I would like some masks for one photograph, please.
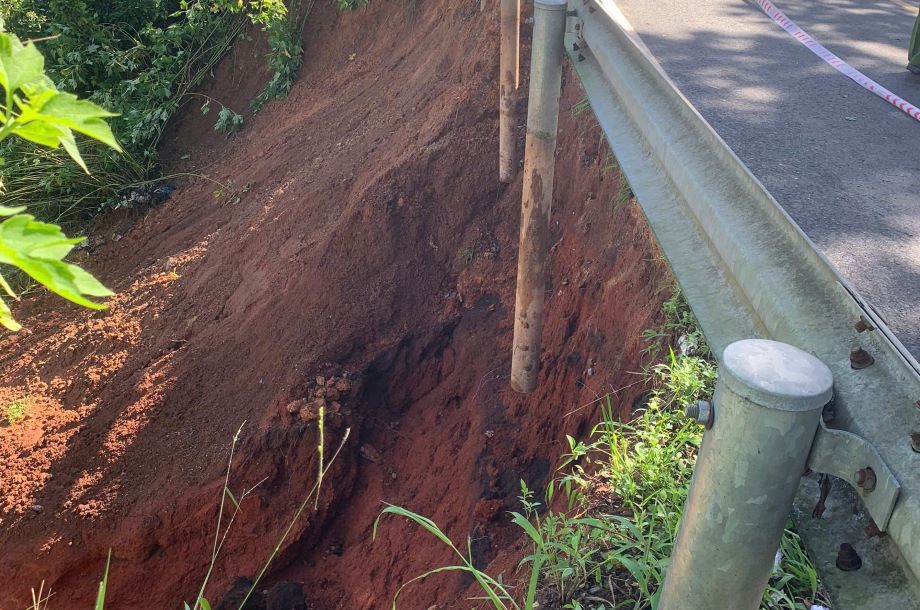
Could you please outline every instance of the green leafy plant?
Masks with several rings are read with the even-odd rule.
[[[226,135],[230,135],[239,132],[242,128],[244,120],[242,116],[236,113],[229,108],[224,106],[218,113],[218,119],[214,126],[214,130],[220,132]]]
[[[536,572],[557,591],[563,600],[568,600],[599,570],[598,557],[595,551],[599,550],[598,541],[606,535],[608,526],[600,520],[587,517],[573,517],[565,513],[548,512],[541,517],[538,510],[541,505],[533,500],[532,493],[521,480],[521,494],[519,498],[524,509],[524,513],[512,512],[512,522],[519,526],[530,538],[534,545],[534,552],[523,559],[522,563],[531,563],[532,573]],[[524,607],[530,609],[533,605],[533,594],[529,593]]]
[[[243,2],[236,0],[185,0],[181,2],[148,0],[126,3],[115,0],[3,0],[0,4],[0,15],[18,35],[43,39],[49,77],[60,86],[118,114],[110,123],[125,151],[117,154],[105,145],[85,144],[82,156],[94,170],[92,175],[84,174],[59,151],[40,149],[13,140],[0,144],[0,156],[6,160],[4,174],[7,190],[0,194],[0,205],[13,206],[15,202],[28,201],[32,213],[40,219],[77,228],[99,211],[125,204],[125,195],[133,189],[147,187],[160,178],[157,149],[168,121],[192,96],[251,23],[265,30],[270,38],[282,29],[289,32],[287,7],[282,0]],[[239,130],[243,117],[236,113],[224,114],[220,129]]]
[[[539,524],[543,540],[568,541],[566,556],[579,556],[578,569],[563,574],[544,571],[542,585],[558,593],[565,608],[611,608],[656,609],[658,597],[676,536],[701,439],[701,428],[681,414],[682,404],[711,396],[716,380],[716,367],[710,357],[684,354],[669,346],[668,361],[651,367],[646,375],[652,391],[645,408],[629,422],[616,421],[610,400],[602,409],[602,421],[593,429],[590,440],[584,443],[568,436],[570,450],[561,460],[559,475],[547,489],[549,501],[561,489],[568,499],[566,512],[529,517],[533,524]],[[763,610],[800,610],[809,608],[812,602],[826,603],[814,568],[794,531],[787,530],[781,544],[781,556],[762,602]],[[664,304],[665,326],[651,334],[654,338],[697,335],[700,354],[710,354],[692,314],[678,291]],[[573,520],[566,516],[572,511],[600,521],[599,527],[581,517],[574,521],[582,529],[576,537],[569,529],[546,525]],[[586,591],[584,573],[590,574],[587,584],[611,593],[602,599]],[[552,548],[544,542],[541,548]]]
[[[664,323],[660,328],[648,329],[643,332],[643,337],[648,344],[644,351],[654,357],[659,354],[663,346],[668,343],[676,344],[681,355],[691,354],[707,359],[711,359],[711,354],[705,338],[692,311],[687,304],[679,287],[675,285],[672,289],[672,295],[663,303],[662,310],[665,317]]]
[[[22,421],[26,417],[30,405],[28,396],[13,401],[7,404],[4,410],[5,418],[8,425],[14,425]]]
[[[94,171],[87,175],[58,150],[40,149],[12,140],[0,144],[0,157],[4,158],[5,192],[0,193],[0,205],[13,206],[15,202],[28,201],[32,213],[41,220],[79,229],[99,211],[132,204],[125,197],[134,189],[147,187],[163,178],[159,170],[158,146],[168,122],[197,92],[195,91],[251,24],[266,32],[269,48],[267,59],[272,77],[252,103],[255,110],[271,99],[285,97],[294,83],[303,58],[301,34],[316,0],[185,0],[181,1],[143,0],[128,3],[117,0],[0,0],[0,16],[18,36],[42,38],[49,77],[62,87],[118,114],[112,121],[113,130],[125,150],[119,154],[103,145],[83,144],[82,156]],[[230,110],[217,114],[217,130],[230,133],[242,127],[242,115]],[[347,2],[345,9],[362,3]]]
[[[84,171],[88,170],[76,144],[75,131],[117,150],[121,149],[104,119],[115,116],[91,102],[79,99],[73,94],[60,92],[44,72],[44,58],[33,44],[23,44],[15,34],[0,31],[0,87],[4,89],[3,126],[0,130],[0,142],[14,135],[50,149],[62,148]],[[0,206],[0,217],[6,218],[0,225],[0,263],[17,268],[53,292],[84,307],[101,310],[105,305],[89,299],[111,296],[111,292],[86,271],[63,260],[83,238],[68,239],[59,226],[38,221],[32,215],[24,214],[25,206]],[[20,329],[7,303],[0,297],[0,324],[13,332]],[[0,286],[9,297],[19,298],[8,281],[0,274]]]
[[[288,0],[287,4],[281,0],[252,0],[248,3],[238,0],[211,0],[212,10],[232,13],[247,12],[253,24],[259,25],[267,35],[269,50],[267,57],[268,66],[272,72],[272,77],[256,98],[252,100],[252,107],[256,110],[260,109],[268,100],[285,98],[296,80],[297,73],[302,63],[303,50],[300,35],[316,0],[310,0],[304,8],[299,0]]]

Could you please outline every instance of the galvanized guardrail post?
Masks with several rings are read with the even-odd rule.
[[[517,92],[519,85],[519,42],[520,20],[520,0],[500,0],[500,87],[499,110],[499,178],[501,182],[510,183],[515,177],[517,160],[514,129],[516,121],[515,105]]]
[[[832,397],[833,375],[825,364],[807,352],[779,342],[755,339],[734,342],[725,349],[713,402],[688,406],[688,412],[707,426],[659,606],[660,610],[706,610],[728,606],[735,610],[756,610],[760,605],[773,563],[824,407]]]
[[[566,0],[535,0],[530,85],[522,201],[511,379],[511,386],[516,392],[529,393],[535,389],[539,366],[545,292],[545,266],[549,247],[548,238],[553,190],[554,170],[566,18]]]

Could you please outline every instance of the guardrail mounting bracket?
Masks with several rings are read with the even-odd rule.
[[[875,522],[881,532],[886,530],[900,492],[900,485],[890,468],[886,465],[873,445],[861,437],[847,431],[828,428],[826,422],[822,421],[815,437],[806,467],[815,472],[836,476],[850,484],[862,499],[868,512]]]
[[[586,44],[583,37],[583,22],[581,18],[577,16],[576,11],[568,11],[566,14],[566,33],[574,34],[575,38],[573,45],[573,50],[578,51],[585,48]]]

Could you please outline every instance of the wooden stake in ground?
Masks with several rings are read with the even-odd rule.
[[[511,381],[512,389],[527,394],[535,389],[539,366],[545,290],[545,268],[549,245],[548,240],[553,190],[554,170],[560,96],[565,26],[566,0],[534,0],[535,9],[522,201]]]
[[[514,129],[516,122],[515,106],[519,84],[519,65],[520,0],[500,0],[500,73],[499,126],[499,178],[501,182],[510,183],[516,174],[517,160]]]

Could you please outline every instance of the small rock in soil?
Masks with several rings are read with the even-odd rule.
[[[375,448],[368,444],[363,444],[360,448],[359,452],[362,457],[367,460],[374,463],[379,463],[381,460],[381,455]]]
[[[306,610],[306,602],[303,590],[302,585],[291,582],[279,582],[272,587],[268,592],[266,596],[266,610]]]
[[[298,399],[291,402],[285,407],[286,412],[292,415],[298,414],[305,405],[305,403],[302,399]]]
[[[303,421],[314,421],[319,419],[319,415],[320,409],[326,406],[325,400],[322,398],[318,398],[302,407],[299,413],[300,417]]]
[[[218,604],[214,606],[214,610],[266,610],[266,603],[264,594],[258,590],[254,590],[242,608],[241,604],[253,586],[253,582],[247,578],[241,577],[236,580],[228,592],[223,596]]]
[[[43,506],[37,504],[32,506],[32,510],[37,513],[41,513],[43,510]]]

